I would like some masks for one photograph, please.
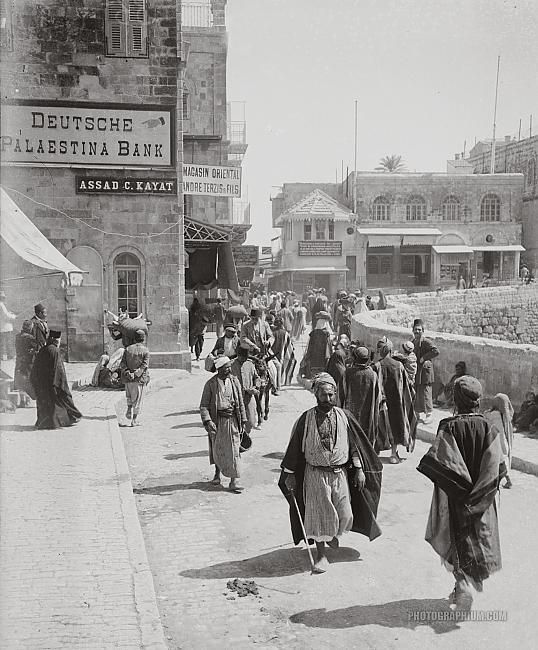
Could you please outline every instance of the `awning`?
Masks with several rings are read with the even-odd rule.
[[[337,273],[349,271],[348,267],[297,267],[295,268],[284,268],[278,269],[282,272],[297,272],[320,273]]]
[[[510,252],[525,251],[525,249],[522,245],[516,244],[518,245],[500,245],[478,246],[472,246],[473,251],[483,251],[506,252]]]
[[[409,227],[397,228],[373,228],[358,228],[356,233],[368,237],[368,246],[372,248],[378,247],[389,246],[422,245],[434,244],[435,239],[443,233],[438,228],[413,228]]]
[[[473,254],[473,248],[465,245],[434,245],[432,248],[436,253],[441,254]]]
[[[0,188],[1,207],[0,233],[3,240],[12,248],[15,253],[28,262],[36,266],[65,274],[69,281],[71,274],[81,274],[86,273],[71,262],[57,249],[49,241],[2,188]],[[81,281],[79,276],[76,281]]]

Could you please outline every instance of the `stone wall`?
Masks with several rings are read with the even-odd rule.
[[[490,397],[499,392],[507,394],[516,408],[520,406],[524,393],[528,390],[538,391],[538,345],[521,345],[483,338],[428,331],[425,333],[439,349],[440,355],[434,361],[435,377],[445,384],[454,372],[455,363],[461,360],[466,362],[469,374],[477,377],[482,383],[485,397]],[[389,310],[385,312],[372,312],[368,314],[359,314],[355,316],[352,325],[352,337],[360,340],[371,349],[375,349],[376,344],[380,337],[386,335],[393,341],[395,348],[400,348],[401,343],[412,338],[410,329],[384,322]]]
[[[426,329],[468,336],[475,336],[523,344],[538,344],[538,284],[485,288],[461,291],[450,291],[439,293],[426,293],[394,297],[394,310],[389,310],[387,317],[390,323],[411,328],[413,319],[417,317],[423,318]]]

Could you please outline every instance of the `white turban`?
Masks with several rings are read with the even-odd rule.
[[[324,385],[329,385],[334,388],[336,388],[336,383],[334,379],[330,374],[325,372],[321,372],[313,378],[312,389],[316,396],[320,388]]]
[[[223,366],[231,362],[230,358],[224,355],[217,357],[214,363],[214,365],[217,370]]]

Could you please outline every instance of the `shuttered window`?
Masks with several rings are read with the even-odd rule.
[[[106,0],[106,44],[107,56],[116,56],[132,58],[148,56],[147,39],[147,15],[146,0]]]
[[[12,50],[12,0],[0,0],[0,48],[8,50]]]

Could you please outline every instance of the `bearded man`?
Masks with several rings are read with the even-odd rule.
[[[338,548],[340,535],[351,530],[364,534],[372,540],[382,534],[375,519],[380,495],[382,466],[372,446],[356,420],[350,412],[336,407],[336,385],[329,373],[320,373],[314,381],[313,388],[318,404],[303,413],[294,425],[290,441],[281,465],[282,470],[279,487],[290,503],[290,519],[294,542],[298,545],[303,535],[294,499],[304,522],[306,541],[314,540],[318,549],[313,572],[318,573],[326,572],[329,564],[326,553],[326,543],[332,548]]]

